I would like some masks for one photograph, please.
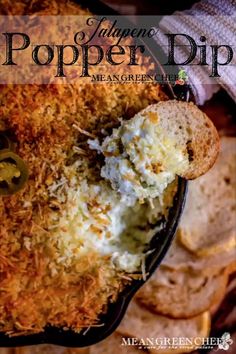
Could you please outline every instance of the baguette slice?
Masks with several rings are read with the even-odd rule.
[[[23,347],[19,347],[14,349],[14,353],[11,354],[89,354],[89,349],[87,348],[68,348],[54,345],[46,344],[41,344],[43,345],[38,345]]]
[[[207,310],[215,304],[222,300],[222,296],[226,291],[228,276],[226,269],[214,274],[214,268],[211,274],[203,275],[199,272],[185,271],[177,271],[160,268],[152,277],[139,291],[136,296],[138,302],[152,311],[156,313],[174,318],[190,318],[198,315]],[[159,275],[161,275],[161,280],[160,282]]]
[[[140,306],[134,301],[132,301],[129,306],[125,316],[117,330],[121,334],[129,337],[133,337],[141,339],[152,338],[160,339],[161,338],[186,337],[190,338],[197,337],[207,337],[210,330],[210,316],[209,312],[205,312],[199,316],[188,319],[171,319],[164,316],[156,315],[144,308]],[[148,351],[151,353],[159,353],[163,354],[176,353],[185,353],[193,351],[196,348],[166,348],[148,347]]]
[[[182,217],[179,229],[179,234],[180,240],[185,247],[192,252],[200,256],[209,256],[217,253],[235,249],[236,247],[236,138],[232,137],[222,138],[221,145],[221,150],[218,158],[213,168],[207,173],[195,181],[190,181],[189,186],[188,195],[184,213]]]
[[[189,179],[194,179],[206,173],[213,165],[218,155],[219,149],[219,137],[216,129],[214,125],[207,115],[191,102],[185,102],[173,100],[169,100],[167,101],[162,101],[157,104],[149,106],[138,114],[156,113],[158,118],[158,123],[169,139],[177,142],[178,146],[181,147],[184,154],[188,155],[189,163],[188,169],[178,174],[182,177]]]
[[[115,332],[107,338],[99,343],[90,347],[89,350],[89,354],[128,354],[136,354],[141,353],[139,354],[144,354],[145,352],[139,348],[139,349],[134,346],[130,346],[122,345],[122,335],[116,332]]]
[[[191,252],[180,243],[179,238],[179,231],[177,230],[176,236],[171,246],[162,262],[162,266],[172,269],[177,270],[185,270],[192,269],[195,271],[201,271],[201,273],[205,273],[209,269],[213,267],[218,269],[222,268],[227,267],[235,262],[235,248],[224,252],[208,255],[210,256],[198,256]]]

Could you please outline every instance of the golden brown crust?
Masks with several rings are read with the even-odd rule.
[[[159,124],[161,129],[165,131],[169,139],[175,142],[178,148],[182,150],[184,156],[187,156],[189,161],[188,168],[185,168],[177,174],[186,179],[194,179],[204,174],[212,167],[215,162],[219,152],[219,135],[212,121],[195,105],[191,102],[186,102],[174,100],[166,100],[158,104],[152,105],[143,110],[140,114],[152,113],[156,113],[159,118]]]
[[[208,117],[205,113],[201,113],[204,115],[206,127],[209,135],[207,139],[204,135],[200,141],[196,140],[193,145],[193,149],[198,157],[198,161],[183,177],[190,180],[197,178],[204,174],[211,169],[215,162],[219,153],[220,147],[220,141],[218,133],[212,121]],[[209,156],[208,159],[204,159],[207,154]],[[200,168],[195,168],[199,163]],[[202,162],[204,160],[206,161],[203,165]],[[210,154],[209,153],[209,149],[211,150]],[[198,133],[201,134],[201,132]]]
[[[16,151],[28,165],[30,174],[29,181],[25,189],[16,195],[0,199],[0,331],[5,331],[12,335],[34,333],[42,331],[46,324],[71,327],[78,331],[85,327],[96,324],[100,313],[106,311],[108,301],[114,301],[126,282],[117,272],[111,271],[109,260],[96,254],[90,254],[87,259],[81,259],[74,269],[59,269],[57,276],[51,277],[49,273],[50,259],[54,259],[55,249],[53,242],[50,248],[46,248],[43,241],[51,237],[47,217],[53,208],[63,208],[63,203],[50,199],[49,205],[48,185],[63,176],[63,167],[70,162],[70,150],[75,143],[84,143],[87,138],[72,126],[75,124],[95,135],[100,133],[101,128],[108,128],[117,125],[119,116],[129,117],[149,104],[166,98],[158,85],[145,84],[141,85],[131,84],[84,84],[78,83],[71,85],[6,85],[0,87],[0,116],[3,124],[9,129],[16,144]],[[16,1],[0,0],[0,11],[4,14],[22,15],[38,11],[39,14],[82,14],[86,13],[79,6],[69,1]],[[33,249],[28,249],[24,239],[40,240]],[[92,152],[89,157],[92,165],[97,164]],[[95,172],[91,178],[97,178]]]
[[[216,303],[218,303],[222,297],[222,293],[225,293],[228,280],[228,272],[224,270],[214,275],[206,275],[189,272],[164,271],[164,275],[170,283],[166,285],[161,285],[158,280],[159,271],[158,270],[153,278],[141,288],[137,295],[137,301],[151,310],[162,315],[168,316],[172,318],[190,318],[198,315],[207,310]]]
[[[43,345],[31,346],[23,347],[19,347],[16,348],[11,352],[5,354],[90,354],[89,352],[89,348],[68,348],[54,345],[46,344],[41,344]]]

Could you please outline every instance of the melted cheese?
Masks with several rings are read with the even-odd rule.
[[[104,154],[105,158],[105,164],[101,171],[101,176],[110,182],[113,188],[124,195],[142,200],[148,198],[153,198],[160,197],[166,188],[175,178],[180,172],[188,168],[188,157],[176,143],[175,141],[169,139],[159,125],[157,115],[150,111],[146,116],[142,115],[137,115],[128,121],[123,121],[118,129],[114,129],[112,135],[107,137],[101,145],[96,141],[89,142],[91,148],[96,149]]]

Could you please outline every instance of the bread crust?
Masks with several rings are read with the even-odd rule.
[[[211,321],[209,312],[207,311],[198,316],[188,319],[171,319],[164,316],[154,314],[143,307],[141,307],[133,300],[129,306],[129,307],[125,317],[118,328],[117,331],[123,335],[130,337],[141,338],[156,338],[189,337],[193,337],[197,336],[202,337],[207,337],[209,334]],[[190,352],[194,349],[188,348],[179,348],[175,349],[167,348],[152,348],[148,348],[148,352],[165,354]]]
[[[195,254],[200,257],[208,257],[216,254],[228,252],[236,248],[236,217],[235,213],[236,205],[235,197],[236,183],[236,178],[235,174],[236,166],[236,138],[232,137],[224,137],[221,141],[221,150],[217,160],[213,168],[207,173],[195,181],[189,183],[188,194],[185,209],[179,228],[179,239],[183,246]]]
[[[183,272],[162,270],[162,276],[166,277],[166,285],[160,284],[158,277],[160,272],[158,270],[151,279],[141,288],[136,297],[138,302],[152,311],[156,313],[179,319],[190,318],[200,314],[212,307],[215,303],[219,302],[226,290],[228,279],[228,272],[224,270],[215,274],[211,274],[205,275],[197,273],[182,271]]]
[[[199,109],[196,105],[191,102],[186,102],[174,100],[167,100],[154,105],[151,105],[139,113],[144,115],[149,112],[153,112],[157,113],[159,126],[164,129],[170,139],[174,139],[183,150],[184,154],[188,154],[189,160],[189,168],[180,173],[180,176],[189,180],[194,179],[206,173],[214,164],[218,155],[220,146],[220,142],[218,133],[213,123],[207,115]]]

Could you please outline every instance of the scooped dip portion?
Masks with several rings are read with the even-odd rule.
[[[153,198],[160,197],[166,188],[175,178],[175,176],[188,169],[189,163],[189,157],[185,149],[175,138],[171,137],[162,125],[159,118],[158,112],[145,110],[135,115],[130,121],[122,121],[120,127],[113,130],[112,135],[105,138],[101,145],[97,141],[89,141],[90,147],[99,150],[105,157],[105,164],[101,170],[101,176],[111,182],[112,188],[123,194],[141,200],[148,198]]]

